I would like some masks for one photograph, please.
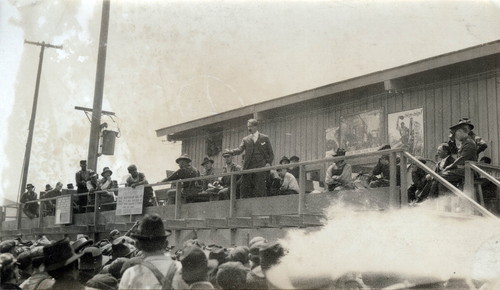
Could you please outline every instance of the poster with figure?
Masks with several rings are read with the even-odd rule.
[[[412,154],[418,156],[423,156],[424,143],[423,108],[420,108],[411,110],[393,113],[388,115],[388,133],[389,143],[392,148],[403,148]]]
[[[325,157],[329,158],[330,157],[334,154],[339,147],[340,143],[340,129],[338,125],[337,127],[331,128],[326,129],[326,141],[325,145],[326,149]]]
[[[340,147],[345,149],[347,155],[358,153],[372,152],[377,150],[383,143],[382,129],[383,127],[383,109],[378,109],[349,116],[341,117],[340,132]]]

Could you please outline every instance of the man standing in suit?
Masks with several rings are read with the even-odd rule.
[[[250,119],[247,123],[247,127],[250,135],[244,137],[239,147],[229,151],[234,155],[238,155],[245,152],[243,170],[265,167],[271,166],[274,158],[273,150],[268,136],[265,135],[258,132],[258,121],[254,119]],[[242,198],[255,197],[262,197],[266,195],[266,177],[268,172],[264,171],[255,173],[242,175],[240,191]]]

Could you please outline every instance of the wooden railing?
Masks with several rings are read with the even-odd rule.
[[[406,169],[408,162],[414,163],[432,176],[452,192],[457,195],[467,200],[480,212],[485,216],[494,217],[494,216],[469,196],[468,196],[438,175],[431,169],[422,163],[415,157],[401,149],[390,149],[381,151],[343,156],[307,161],[291,164],[273,166],[212,175],[144,185],[147,187],[159,187],[169,185],[176,185],[175,206],[175,219],[181,219],[182,199],[182,186],[183,182],[199,181],[227,176],[230,176],[231,180],[230,195],[228,217],[235,217],[236,211],[236,178],[240,175],[273,170],[284,168],[299,167],[299,187],[297,215],[305,214],[306,184],[306,177],[307,167],[312,165],[330,163],[341,160],[349,161],[359,159],[368,159],[374,156],[389,155],[390,177],[389,198],[390,208],[398,208],[408,206],[407,192],[408,184]],[[89,220],[89,225],[97,226],[99,217],[100,195],[106,191],[96,191],[91,194],[95,194],[95,199],[93,216],[92,220]],[[400,187],[397,186],[397,161],[398,154],[400,159],[400,167],[402,172],[400,176]],[[57,199],[57,197],[41,199],[27,202],[24,204],[43,202]],[[40,204],[39,227],[43,227],[43,219],[42,204]],[[72,194],[73,197],[90,194],[89,193],[81,193],[79,194]],[[22,210],[22,204],[15,204],[18,210]],[[21,220],[18,218],[18,229],[21,229]],[[498,185],[500,182],[491,180]],[[107,190],[109,191],[117,191],[118,189]],[[476,171],[481,169],[472,167]],[[4,213],[5,205],[2,210]]]

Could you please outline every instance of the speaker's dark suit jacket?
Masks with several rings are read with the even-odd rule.
[[[249,169],[263,167],[267,164],[266,163],[272,164],[274,159],[274,155],[272,147],[268,136],[260,133],[256,142],[254,142],[251,134],[243,138],[241,143],[238,148],[231,150],[233,154],[239,155],[245,150],[245,155],[244,160],[243,169]]]

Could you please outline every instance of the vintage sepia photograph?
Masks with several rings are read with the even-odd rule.
[[[500,0],[0,0],[0,289],[447,289],[500,290]]]

